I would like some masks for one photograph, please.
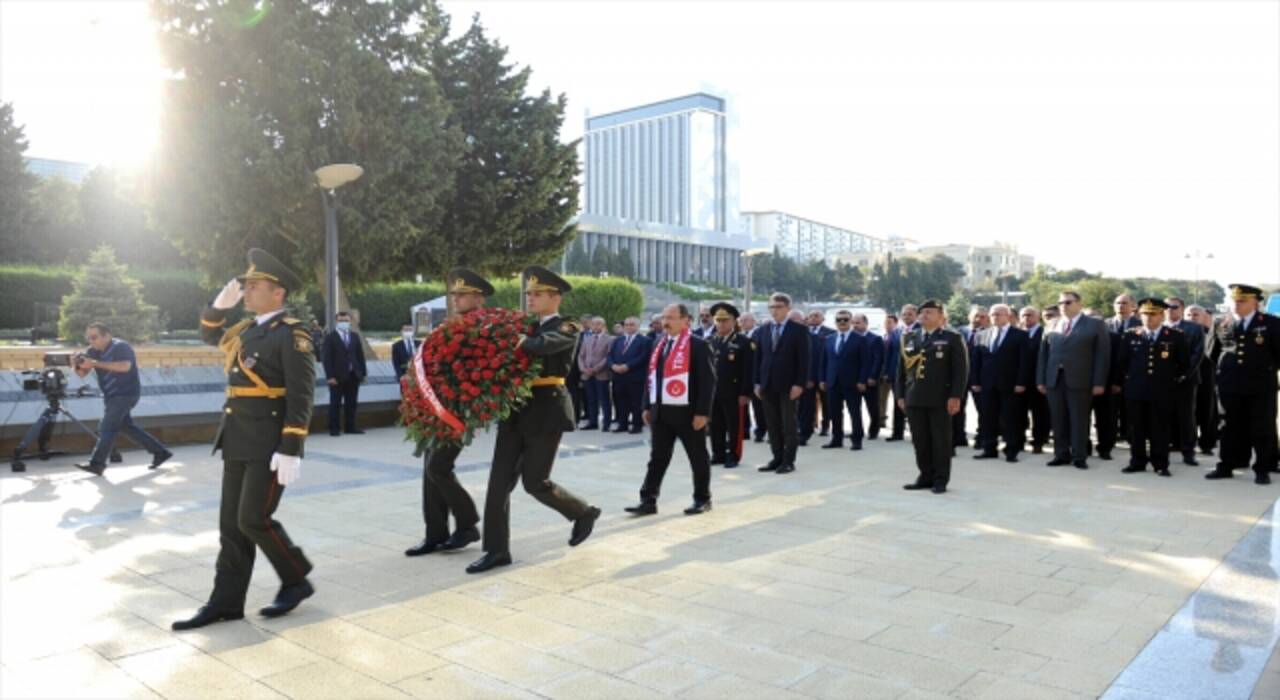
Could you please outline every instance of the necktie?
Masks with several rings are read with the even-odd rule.
[[[840,333],[837,345],[836,346],[836,350],[837,354],[839,354],[845,341],[846,337],[846,333]]]
[[[998,350],[1003,340],[1004,328],[997,330],[993,339],[991,349],[993,353]]]
[[[773,328],[772,339],[772,348],[775,350],[779,342],[781,330],[781,324],[775,323]]]
[[[1069,317],[1066,321],[1063,332],[1063,335],[1069,335],[1072,327],[1072,321]]]
[[[625,354],[629,348],[633,335],[627,335],[621,352],[625,355]]]
[[[663,350],[660,357],[660,361],[665,361],[665,360],[671,349],[673,344],[673,341],[669,336],[666,342],[665,342]]]

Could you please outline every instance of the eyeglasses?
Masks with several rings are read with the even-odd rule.
[[[847,318],[837,318],[835,323],[847,323],[851,322],[851,319]]]
[[[771,309],[786,308],[786,306],[782,304],[770,304],[767,306]]]
[[[1075,300],[1069,299],[1059,300],[1057,305],[1064,306],[1068,306],[1076,302]]]
[[[99,335],[95,334],[90,334],[86,336],[86,338],[89,342],[93,342],[99,339],[100,337]]]
[[[1171,304],[1166,307],[1171,310],[1176,310],[1181,308],[1181,305]]]

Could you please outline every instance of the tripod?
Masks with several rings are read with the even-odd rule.
[[[53,393],[45,395],[49,405],[41,414],[37,421],[30,426],[15,449],[11,464],[12,472],[24,472],[26,467],[22,454],[33,441],[37,443],[39,459],[43,461],[65,453],[61,451],[49,451],[48,446],[55,424],[60,416],[78,426],[96,442],[99,436],[60,402],[67,397],[65,393]],[[120,462],[122,458],[114,447],[110,458],[112,462]],[[76,396],[92,395],[82,389]]]

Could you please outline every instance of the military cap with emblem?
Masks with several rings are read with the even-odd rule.
[[[740,314],[739,310],[733,305],[727,302],[718,302],[710,307],[709,312],[714,320],[727,320],[730,318],[735,319],[739,318]]]
[[[929,299],[926,300],[918,306],[918,310],[921,311],[931,308],[941,310],[944,308],[941,302],[936,299]]]
[[[295,273],[273,256],[261,249],[253,248],[248,251],[247,258],[250,267],[244,274],[236,277],[242,284],[251,280],[266,280],[277,284],[291,292],[300,290],[303,285],[301,280]]]
[[[1248,299],[1251,296],[1257,300],[1261,301],[1263,297],[1263,292],[1261,288],[1255,286],[1237,283],[1229,285],[1231,299],[1239,301]]]
[[[466,268],[459,267],[449,271],[448,282],[448,292],[453,293],[471,293],[480,294],[487,297],[492,296],[495,292],[494,287],[480,275]]]
[[[571,291],[572,287],[568,282],[558,275],[542,266],[529,266],[522,271],[525,279],[525,292],[537,291],[563,293]]]
[[[1153,297],[1149,297],[1141,299],[1137,303],[1139,313],[1146,314],[1155,314],[1164,312],[1169,308],[1167,303],[1161,299]]]

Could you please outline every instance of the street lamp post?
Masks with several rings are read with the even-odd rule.
[[[321,195],[325,219],[325,260],[327,292],[325,306],[325,328],[330,327],[338,310],[339,270],[338,249],[338,238],[336,216],[336,189],[359,178],[363,173],[363,168],[354,164],[331,164],[317,169],[314,173]]]
[[[752,283],[753,273],[752,258],[761,254],[772,252],[772,248],[756,248],[742,251],[742,257],[746,266],[745,274],[744,297],[743,313],[747,313],[751,311],[752,293]]]
[[[1193,273],[1194,277],[1193,284],[1193,304],[1199,305],[1198,297],[1200,277],[1199,268],[1201,260],[1214,259],[1213,253],[1202,254],[1200,250],[1196,250],[1192,253],[1188,253],[1184,255],[1184,259],[1189,259],[1193,260]]]

